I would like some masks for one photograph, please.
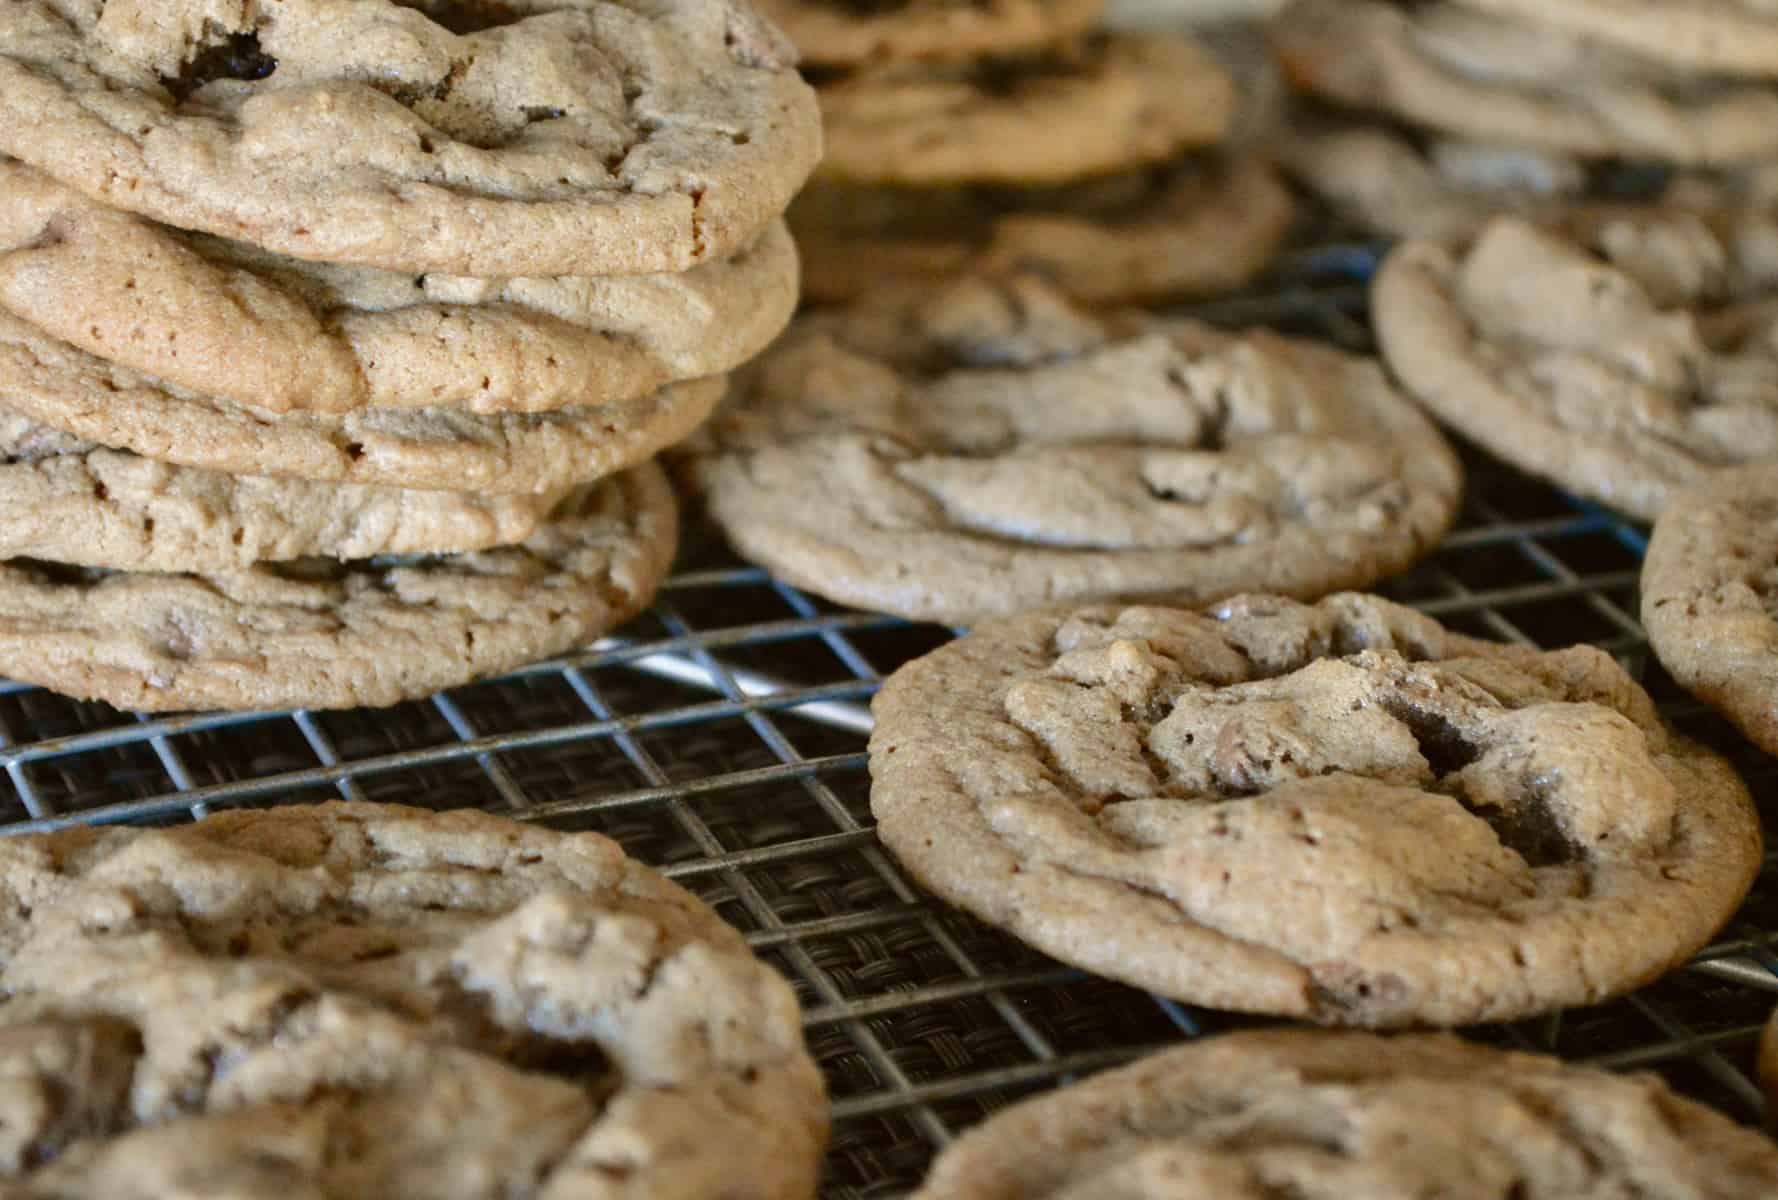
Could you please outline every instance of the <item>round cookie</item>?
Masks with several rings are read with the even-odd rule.
[[[1191,39],[1180,35],[1099,36],[1029,58],[980,60],[953,66],[913,64],[861,71],[820,88],[827,149],[817,177],[854,183],[921,186],[982,183],[1037,185],[1060,183],[1164,161],[1184,149],[1218,142],[1233,118],[1234,86],[1225,71]]]
[[[1656,207],[1576,213],[1566,229],[1505,217],[1492,220],[1471,240],[1403,243],[1386,259],[1372,291],[1372,320],[1386,361],[1403,386],[1443,421],[1502,459],[1582,495],[1650,520],[1661,513],[1674,492],[1728,465],[1778,455],[1778,412],[1769,401],[1778,380],[1778,309],[1773,306],[1773,284],[1778,282],[1778,228],[1767,216],[1713,222],[1694,212]]]
[[[557,1200],[585,1196],[812,1199],[828,1117],[821,1079],[804,1046],[794,994],[708,906],[595,833],[560,833],[476,812],[340,803],[222,812],[191,825],[163,829],[85,828],[8,840],[0,849],[5,998],[0,1004],[0,1060],[8,1081],[0,1140],[0,1189],[17,1198],[423,1196],[446,1200]]]
[[[924,0],[757,0],[757,7],[789,36],[805,62],[819,66],[852,67],[887,60],[924,59],[961,59],[1031,50],[1083,35],[1097,22],[1105,0]]]
[[[814,313],[740,377],[719,416],[688,445],[690,474],[737,550],[788,579],[838,602],[953,624],[1050,603],[1139,596],[1209,599],[1259,587],[1308,596],[1364,584],[1404,568],[1432,548],[1453,519],[1461,488],[1461,471],[1447,444],[1372,362],[1258,329],[1237,335],[1136,314],[1090,319],[1034,280],[977,280],[937,295],[917,291],[900,307],[884,300]]]
[[[0,406],[85,441],[132,451],[148,459],[230,473],[418,489],[540,495],[641,462],[696,429],[722,396],[721,377],[672,385],[641,400],[608,406],[482,416],[448,409],[362,409],[336,415],[301,413],[278,416],[162,385],[58,341],[0,311]]]
[[[106,204],[299,258],[486,277],[633,274],[679,271],[738,252],[782,211],[820,157],[818,113],[812,93],[793,70],[794,51],[744,0],[284,0],[227,5],[139,0],[100,5],[17,0],[0,12],[0,149]]]
[[[1338,103],[1380,112],[1477,141],[1526,146],[1589,157],[1648,159],[1688,166],[1722,166],[1778,156],[1778,86],[1754,81],[1700,83],[1695,75],[1551,28],[1504,21],[1445,3],[1408,7],[1376,0],[1296,0],[1272,25],[1273,40],[1287,76],[1296,86]]]
[[[127,571],[230,572],[261,562],[313,557],[351,559],[390,554],[458,553],[521,542],[549,515],[561,494],[492,496],[444,491],[418,491],[225,474],[175,466],[86,443],[0,409],[0,544],[0,560],[24,557]]]
[[[1657,522],[1644,564],[1641,582],[1641,615],[1653,650],[1676,682],[1721,712],[1751,740],[1770,753],[1778,753],[1778,539],[1778,465],[1767,462],[1719,472],[1704,483],[1676,495]]]
[[[820,185],[805,192],[791,212],[803,261],[804,296],[828,302],[856,299],[878,289],[978,273],[1028,270],[1084,304],[1113,304],[1215,294],[1241,287],[1271,264],[1291,227],[1296,209],[1288,190],[1263,160],[1250,156],[1224,161],[1186,161],[1055,188],[955,189],[924,191]]]
[[[1252,1031],[1195,1041],[1004,1109],[945,1149],[915,1200],[1061,1200],[1076,1197],[1215,1197],[1219,1200],[1355,1200],[1388,1197],[1439,1197],[1443,1200],[1563,1200],[1660,1195],[1665,1200],[1736,1200],[1778,1190],[1778,1150],[1759,1134],[1675,1093],[1654,1074],[1620,1075],[1431,1034],[1388,1037],[1358,1033]]]
[[[1760,825],[1745,788],[1728,762],[1667,729],[1647,696],[1606,653],[1587,646],[1549,653],[1458,637],[1422,615],[1374,597],[1343,593],[1310,606],[1272,596],[1239,596],[1204,610],[1106,606],[1032,614],[994,622],[896,671],[873,703],[871,802],[881,840],[926,889],[1066,963],[1161,994],[1210,1007],[1363,1027],[1442,1026],[1509,1020],[1602,1001],[1653,980],[1701,947],[1742,901],[1761,865]]]
[[[1345,220],[1369,233],[1385,237],[1442,239],[1471,235],[1493,217],[1507,213],[1534,215],[1555,211],[1584,194],[1590,182],[1585,168],[1569,158],[1531,149],[1439,141],[1424,151],[1384,126],[1300,124],[1287,130],[1272,147],[1280,165]]]
[[[94,203],[21,164],[0,161],[0,308],[89,353],[187,390],[272,412],[339,412],[371,407],[453,408],[481,414],[607,404],[637,399],[673,382],[720,373],[754,356],[782,331],[796,305],[796,249],[780,220],[734,257],[677,274],[635,277],[489,280],[302,262],[209,236],[188,234]]]
[[[519,545],[459,555],[380,557],[343,563],[309,559],[215,575],[130,573],[57,566],[25,559],[0,564],[0,673],[81,699],[98,699],[127,710],[338,708],[394,704],[569,651],[620,624],[646,606],[669,568],[677,545],[677,513],[671,489],[657,465],[648,463],[569,493],[547,520]]]
[[[1765,0],[1583,0],[1459,0],[1467,7],[1616,44],[1626,49],[1700,73],[1778,77],[1778,9]]]

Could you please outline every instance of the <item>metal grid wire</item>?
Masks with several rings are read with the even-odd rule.
[[[488,809],[565,828],[600,830],[704,896],[796,985],[836,1109],[824,1194],[833,1198],[899,1195],[916,1185],[936,1149],[1008,1101],[1171,1042],[1255,1022],[1177,1004],[1061,966],[966,917],[923,899],[874,841],[867,803],[868,699],[883,674],[949,638],[949,631],[838,609],[739,563],[694,519],[680,572],[645,616],[581,654],[389,710],[140,718],[18,685],[0,685],[0,758],[12,787],[0,801],[0,833],[48,829],[85,821],[182,821],[218,806],[348,798]],[[1432,559],[1380,589],[1470,634],[1554,646],[1589,640],[1619,656],[1680,726],[1736,757],[1769,818],[1778,812],[1778,768],[1679,691],[1650,658],[1634,613],[1645,530],[1471,454],[1469,499],[1458,530]],[[1721,939],[1688,967],[1622,1001],[1471,1035],[1621,1068],[1656,1068],[1682,1090],[1750,1123],[1764,1116],[1751,1071],[1754,1036],[1778,997],[1778,873],[1769,868]],[[1374,249],[1355,245],[1299,255],[1256,293],[1196,310],[1214,321],[1270,324],[1364,349],[1363,292]]]

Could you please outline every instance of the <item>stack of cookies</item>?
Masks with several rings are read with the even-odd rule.
[[[281,0],[280,4],[122,3],[90,7],[21,0],[0,13],[0,220],[0,497],[0,671],[73,694],[139,709],[387,704],[574,647],[643,606],[670,563],[676,539],[675,501],[651,457],[707,417],[729,371],[775,338],[796,304],[796,256],[781,216],[820,156],[819,110],[784,37],[742,0],[634,0],[562,7],[455,0]]]
[[[1229,132],[1236,90],[1221,65],[1184,35],[1095,32],[1100,0],[1024,0],[986,5],[920,0],[886,7],[837,5],[828,0],[769,0],[763,7],[792,35],[819,88],[828,148],[816,185],[801,197],[791,216],[805,259],[804,292],[815,301],[846,301],[889,281],[924,280],[976,271],[1039,273],[1074,299],[1091,304],[1142,301],[1224,290],[1247,281],[1271,260],[1292,220],[1291,198],[1265,164],[1243,156],[1210,152]]]
[[[1661,186],[1667,169],[1738,171],[1778,157],[1778,18],[1767,5],[1730,0],[1715,4],[1605,3],[1598,0],[1465,0],[1405,4],[1390,0],[1296,0],[1275,21],[1272,35],[1286,75],[1297,88],[1348,113],[1317,112],[1284,137],[1281,157],[1292,173],[1360,224],[1384,235],[1442,237],[1461,234],[1501,211],[1537,215],[1599,190],[1605,168],[1627,164],[1659,168],[1652,172],[1611,172],[1621,191]]]

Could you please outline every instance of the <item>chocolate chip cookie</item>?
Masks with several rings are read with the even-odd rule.
[[[758,0],[758,8],[788,34],[805,61],[818,66],[851,67],[891,60],[920,59],[958,59],[1031,50],[1084,35],[1099,17],[1105,0]]]
[[[602,405],[639,399],[670,383],[720,373],[753,356],[780,333],[796,304],[797,258],[780,220],[735,256],[678,274],[612,278],[483,279],[301,262],[220,238],[189,234],[95,203],[26,166],[0,160],[0,307],[52,337],[155,379],[262,411],[338,413],[370,407],[447,408],[482,414]]]
[[[899,305],[886,296],[804,317],[782,343],[740,375],[718,418],[687,447],[689,473],[738,551],[800,585],[839,602],[952,624],[1049,603],[1142,596],[1208,599],[1258,587],[1309,596],[1375,580],[1410,564],[1434,546],[1454,516],[1461,485],[1460,468],[1440,436],[1369,360],[1257,329],[1238,335],[1137,314],[1088,317],[1036,281],[973,279],[937,294],[915,289]]]
[[[1621,1075],[1570,1065],[1552,1057],[1504,1051],[1440,1035],[1397,1036],[1269,1031],[1240,1033],[1193,1042],[1001,1111],[944,1151],[915,1200],[1060,1200],[1079,1196],[1321,1200],[1421,1196],[1458,1200],[1561,1200],[1658,1194],[1675,1200],[1731,1200],[1778,1192],[1778,1150],[1757,1133],[1673,1092],[1653,1074]]]
[[[1701,485],[1677,494],[1657,523],[1643,567],[1641,613],[1652,646],[1664,667],[1682,686],[1716,708],[1762,749],[1778,754],[1778,534],[1778,465],[1763,463],[1720,472]]]
[[[118,570],[210,573],[236,571],[260,562],[310,557],[353,559],[387,555],[454,553],[522,542],[547,517],[562,495],[489,495],[442,491],[421,491],[227,474],[175,466],[86,443],[0,409],[0,560],[23,557]]]
[[[1099,36],[1031,57],[982,59],[955,65],[913,63],[862,70],[823,86],[819,92],[827,142],[820,178],[867,184],[929,186],[968,183],[1031,185],[1059,183],[1165,161],[1187,148],[1218,142],[1230,123],[1236,97],[1225,71],[1191,39],[1177,35],[1127,36]]]
[[[365,408],[338,414],[304,413],[272,414],[157,382],[63,343],[5,312],[0,312],[0,406],[78,438],[161,461],[223,472],[404,488],[543,495],[646,459],[695,429],[723,394],[721,377],[672,385],[635,402],[534,413],[475,414],[451,409]]]
[[[1477,141],[1521,145],[1589,157],[1647,159],[1687,166],[1721,166],[1778,156],[1778,87],[1765,81],[1713,79],[1556,28],[1504,20],[1448,3],[1404,4],[1370,0],[1298,0],[1277,17],[1272,35],[1286,74],[1296,86],[1337,103],[1380,112]]]
[[[456,555],[384,556],[346,562],[306,559],[217,574],[156,574],[86,569],[21,558],[0,564],[0,674],[83,699],[97,699],[131,710],[330,708],[393,704],[571,650],[628,619],[648,603],[671,563],[677,542],[677,513],[672,493],[661,469],[650,463],[570,492],[545,522],[518,545]]]
[[[1589,211],[1558,227],[1498,217],[1469,239],[1404,243],[1385,261],[1372,293],[1372,319],[1387,363],[1405,388],[1446,423],[1503,459],[1576,493],[1648,519],[1659,515],[1675,492],[1724,467],[1778,455],[1778,413],[1769,400],[1778,384],[1778,227],[1767,213],[1715,219],[1677,207]]]
[[[819,111],[783,36],[743,0],[410,0],[241,0],[133,0],[103,5],[17,0],[0,11],[0,149],[108,205],[298,258],[481,277],[640,274],[682,270],[740,252],[784,208],[820,157]]]
[[[173,829],[81,829],[0,844],[4,999],[1,1003],[0,1190],[21,1200],[196,1196],[423,1196],[446,1200],[556,1200],[584,1196],[797,1200],[812,1197],[827,1111],[820,1078],[803,1045],[794,995],[709,908],[596,833],[563,834],[470,811],[440,813],[366,803],[230,811]]]
[[[1740,904],[1762,863],[1759,823],[1745,788],[1727,761],[1667,729],[1648,697],[1607,654],[1587,646],[1551,652],[1477,642],[1380,598],[1345,593],[1309,606],[1271,596],[1240,596],[1204,609],[1102,606],[997,620],[895,672],[874,702],[871,803],[882,841],[926,889],[1065,962],[1192,1004],[1356,1026],[1454,1025],[1514,1019],[1604,1000],[1651,981],[1698,950]]]
[[[1667,0],[1459,0],[1467,7],[1596,39],[1699,73],[1778,76],[1778,10],[1766,0],[1690,0],[1686,4]]]
[[[1225,159],[1188,158],[1156,167],[1057,187],[914,189],[817,185],[801,195],[791,211],[803,263],[804,295],[815,301],[854,300],[884,286],[925,283],[976,273],[1023,271],[1040,276],[1082,304],[1130,303],[1220,293],[1246,284],[1272,263],[1294,221],[1295,205],[1287,188],[1263,159],[1246,155]]]

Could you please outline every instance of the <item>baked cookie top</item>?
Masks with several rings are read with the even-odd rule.
[[[1619,1075],[1570,1065],[1552,1057],[1504,1051],[1443,1035],[1381,1036],[1277,1031],[1239,1033],[1196,1041],[1013,1106],[964,1135],[941,1155],[915,1200],[1060,1200],[1087,1195],[1143,1200],[1188,1196],[1251,1200],[1282,1196],[1311,1200],[1435,1195],[1453,1200],[1567,1200],[1579,1196],[1635,1196],[1652,1187],[1675,1200],[1731,1200],[1778,1190],[1778,1151],[1759,1134],[1674,1093],[1653,1074]]]
[[[1501,216],[1469,239],[1405,242],[1387,257],[1372,291],[1372,317],[1384,357],[1405,388],[1444,421],[1501,458],[1582,495],[1649,519],[1660,513],[1675,490],[1702,480],[1714,469],[1778,454],[1778,412],[1769,401],[1778,380],[1778,226],[1768,213],[1716,214],[1654,206],[1587,210],[1554,225]]]
[[[1677,494],[1658,521],[1645,558],[1641,583],[1641,614],[1652,646],[1663,665],[1678,683],[1718,709],[1760,747],[1778,754],[1778,464],[1762,463],[1718,472],[1706,482]]]
[[[1465,6],[1544,27],[1553,27],[1600,40],[1692,71],[1769,77],[1778,75],[1778,6],[1767,0],[1560,0],[1458,0]]]
[[[369,407],[445,408],[483,414],[609,404],[638,399],[670,383],[720,373],[752,357],[782,331],[796,304],[798,259],[780,220],[734,256],[675,274],[610,278],[479,279],[436,273],[400,273],[283,258],[234,241],[180,231],[94,202],[22,164],[0,160],[0,308],[93,355],[191,391],[272,412],[335,413]]]
[[[79,830],[7,840],[0,850],[5,999],[0,1006],[0,1061],[8,1078],[0,1143],[0,1183],[9,1197],[84,1200],[130,1196],[424,1196],[450,1200],[544,1200],[620,1192],[628,1198],[812,1198],[827,1112],[820,1079],[803,1046],[794,995],[709,908],[596,833],[563,834],[470,811],[439,812],[360,803],[224,812],[180,828]]]
[[[1232,336],[1197,323],[1130,315],[1088,318],[1037,281],[972,279],[937,294],[912,288],[899,304],[883,298],[805,316],[779,345],[737,378],[724,409],[688,446],[690,475],[707,494],[709,509],[741,553],[836,601],[954,624],[1047,603],[1136,596],[1213,598],[1257,587],[1310,596],[1363,584],[1402,568],[1432,548],[1454,516],[1462,481],[1455,457],[1428,421],[1386,381],[1377,363],[1261,330]]]
[[[1513,1019],[1603,1000],[1650,981],[1699,949],[1740,903],[1762,863],[1759,824],[1746,790],[1727,761],[1669,731],[1647,696],[1606,653],[1586,646],[1548,653],[1475,641],[1381,598],[1342,593],[1310,606],[1272,596],[1239,596],[1205,609],[1100,606],[997,620],[895,672],[874,702],[871,803],[882,841],[926,888],[1064,962],[1162,994],[1206,1006],[1356,1026],[1453,1025]]]
[[[1380,112],[1478,141],[1515,144],[1591,157],[1648,159],[1688,166],[1728,165],[1773,157],[1778,151],[1778,87],[1764,81],[1709,78],[1556,28],[1500,18],[1450,3],[1405,4],[1371,0],[1297,0],[1273,22],[1272,37],[1287,76],[1296,86],[1339,103]]]
[[[888,283],[891,287],[925,281],[937,288],[946,277],[1013,271],[1032,272],[1083,304],[1102,305],[1216,294],[1245,284],[1272,263],[1292,225],[1296,207],[1288,189],[1265,161],[1251,154],[1228,159],[1194,156],[1155,167],[1054,187],[876,188],[820,183],[800,195],[792,210],[807,299],[828,302],[861,298]]]
[[[16,0],[0,12],[0,149],[106,204],[300,258],[486,277],[629,274],[677,271],[737,252],[783,209],[821,155],[817,109],[784,36],[740,0],[127,0]]]
[[[258,563],[309,557],[352,559],[388,554],[452,553],[522,542],[549,514],[562,495],[505,495],[411,490],[227,474],[169,465],[82,441],[0,409],[0,507],[8,516],[0,525],[0,560],[29,557],[60,563],[134,571],[228,572]]]
[[[1232,119],[1236,91],[1227,73],[1195,41],[1180,35],[1158,34],[1142,36],[1098,36],[1021,58],[989,58],[956,65],[909,63],[864,70],[843,77],[819,89],[827,145],[819,177],[850,182],[926,186],[977,182],[1038,185],[1065,182],[1162,161],[1186,148],[1218,142]]]
[[[0,407],[85,440],[162,461],[223,472],[404,488],[543,495],[646,459],[692,431],[712,410],[724,391],[721,377],[676,384],[629,403],[532,413],[475,414],[451,409],[362,408],[339,414],[291,413],[281,416],[159,383],[45,335],[27,323],[0,311]]]
[[[1105,0],[757,0],[757,7],[784,30],[806,62],[820,66],[852,67],[877,62],[908,59],[958,59],[1031,50],[1084,34],[1099,18]]]
[[[78,568],[22,558],[0,564],[0,669],[6,676],[130,710],[337,708],[394,704],[569,651],[608,631],[646,607],[669,568],[677,546],[677,509],[670,487],[657,465],[648,463],[569,493],[531,535],[517,545],[455,555],[395,555],[343,562],[310,558],[215,574],[132,573]]]

